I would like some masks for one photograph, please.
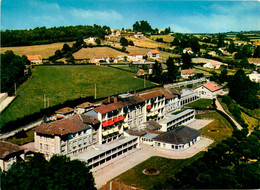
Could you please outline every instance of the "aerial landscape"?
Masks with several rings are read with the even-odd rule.
[[[124,190],[137,189],[260,189],[260,21],[260,1],[188,0],[183,1],[171,0],[77,0],[26,0],[18,1],[6,0],[1,2],[1,54],[0,133],[0,189],[57,189]]]

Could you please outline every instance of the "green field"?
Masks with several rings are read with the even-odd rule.
[[[212,107],[213,100],[209,99],[201,99],[197,100],[186,105],[187,106],[193,108],[203,108],[201,109],[206,108]]]
[[[190,158],[186,159],[171,159],[160,157],[152,157],[118,176],[115,178],[120,178],[121,182],[127,185],[131,185],[135,183],[138,188],[147,189],[152,189],[154,185],[160,182],[164,182],[167,179],[174,176],[175,173],[179,171],[185,166],[189,165],[194,161],[203,156],[204,152],[201,152]],[[157,175],[146,175],[141,172],[148,167],[153,167],[157,169],[160,173]]]
[[[119,93],[141,89],[143,88],[143,80],[138,78],[134,78],[134,74],[129,72],[123,71],[113,68],[101,66],[89,66],[44,66],[36,67],[33,71],[32,77],[26,82],[20,86],[17,92],[18,96],[15,100],[0,116],[1,126],[8,122],[32,113],[40,111],[44,106],[44,96],[49,99],[49,105],[51,106],[81,97],[94,96],[94,88],[96,83],[97,91],[97,98],[104,97]],[[148,81],[146,81],[146,87],[156,86]]]

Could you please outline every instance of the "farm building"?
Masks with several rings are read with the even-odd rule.
[[[208,61],[205,65],[204,63],[203,67],[206,68],[219,69],[221,65],[222,65],[224,64],[218,61],[212,60]]]
[[[183,69],[185,70],[181,70],[181,77],[187,79],[190,77],[195,76],[193,75],[197,74],[197,71],[194,69]]]
[[[143,54],[142,54],[138,52],[131,52],[130,54],[129,52],[128,59],[130,61],[143,61]]]
[[[28,60],[32,63],[30,64],[36,64],[36,65],[44,63],[42,61],[42,56],[40,55],[27,55]]]
[[[151,50],[147,53],[147,57],[150,58],[155,59],[160,58],[159,51],[157,50]]]

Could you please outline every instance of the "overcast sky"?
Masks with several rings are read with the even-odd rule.
[[[91,25],[95,24],[108,26],[112,29],[131,28],[136,21],[147,20],[153,28],[165,29],[169,25],[174,32],[197,33],[205,32],[206,33],[213,33],[233,31],[237,31],[260,30],[260,0],[248,1],[225,1],[221,0],[217,1],[211,1],[207,0],[201,1],[192,0],[194,1],[181,0],[183,1],[165,0],[158,1],[154,0],[59,0],[1,0],[1,30],[10,29],[27,29],[44,26],[49,27],[57,26],[80,25]]]

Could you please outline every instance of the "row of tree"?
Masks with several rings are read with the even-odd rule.
[[[204,156],[195,161],[190,165],[185,167],[179,172],[174,175],[175,176],[164,181],[154,185],[154,189],[259,189],[260,187],[259,181],[260,177],[260,165],[259,161],[260,155],[260,145],[259,141],[260,135],[260,130],[258,128],[248,136],[248,130],[244,129],[240,131],[235,130],[232,137],[224,140],[215,147],[205,152]]]
[[[59,156],[55,155],[48,161],[44,158],[43,154],[36,153],[33,157],[29,157],[27,161],[19,161],[13,164],[9,170],[1,172],[1,189],[6,190],[10,190],[21,189],[19,190],[38,189],[44,190],[53,189],[68,189],[86,190],[85,189],[91,190],[95,190],[95,184],[93,176],[89,169],[86,165],[86,163],[78,160],[70,160],[70,158],[65,156]]]
[[[159,34],[166,35],[170,33],[171,33],[171,28],[169,27],[165,28],[165,30],[160,32],[158,28],[153,29],[150,24],[146,21],[142,20],[143,21],[136,21],[134,25],[133,23],[133,31],[136,32],[142,32],[144,34],[157,34],[155,35]]]
[[[19,56],[14,54],[13,51],[7,51],[3,54],[1,54],[1,92],[8,92],[9,95],[12,95],[14,93],[15,89],[16,88],[26,80],[31,75],[31,71],[29,66],[27,71],[29,72],[25,73],[26,65],[30,65],[30,62],[26,56],[22,56],[22,57]]]
[[[44,27],[38,27],[33,29],[25,30],[9,30],[1,31],[1,45],[4,46],[22,46],[29,45],[44,44],[58,42],[64,42],[75,41],[81,37],[87,38],[90,37],[98,37],[102,39],[104,39],[105,35],[107,35],[111,33],[110,27],[106,26],[100,26],[95,24],[92,26],[81,25],[75,26],[64,26],[48,28]]]

